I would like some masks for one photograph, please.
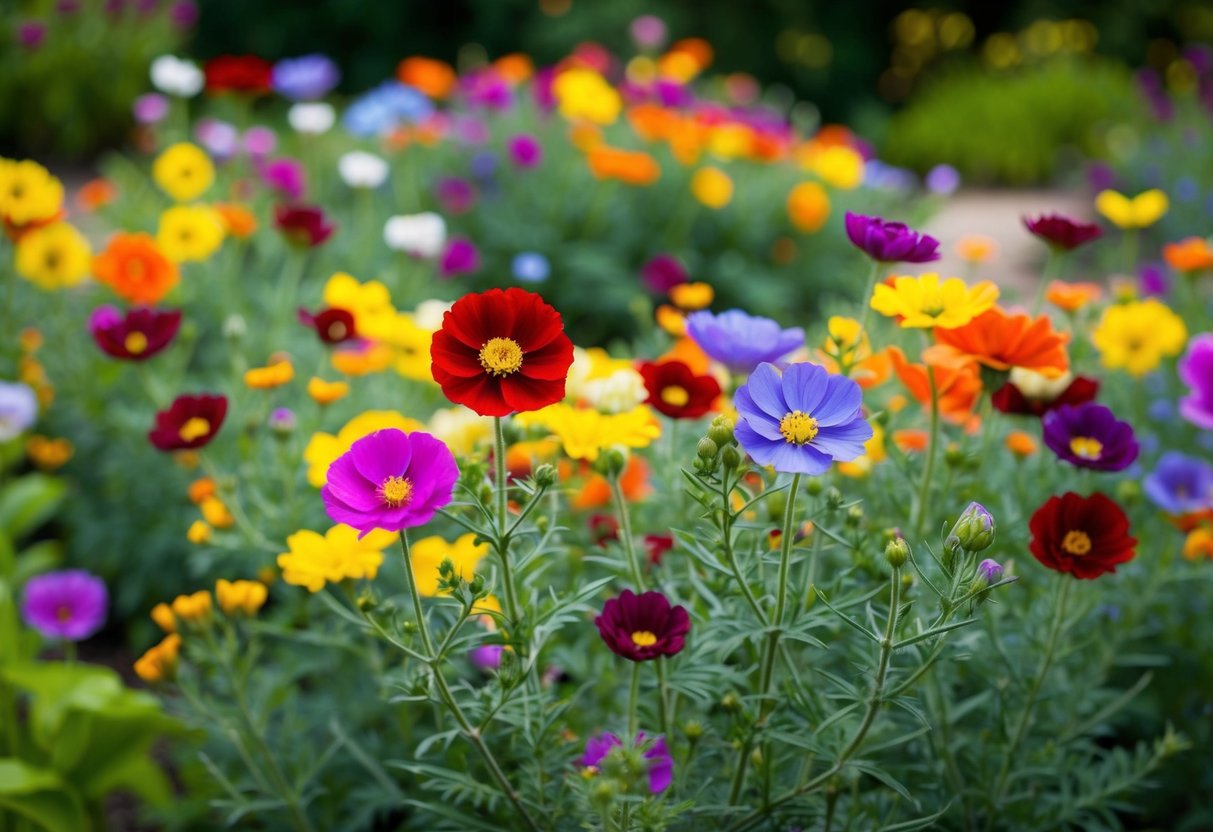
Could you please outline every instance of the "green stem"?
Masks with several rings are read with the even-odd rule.
[[[1042,306],[1048,285],[1054,278],[1055,273],[1062,260],[1063,255],[1054,247],[1050,246],[1048,255],[1031,308],[1031,314],[1034,316],[1038,314]]]
[[[919,489],[918,501],[915,507],[916,517],[913,525],[915,532],[915,540],[920,540],[923,532],[938,445],[940,422],[939,393],[932,365],[927,365],[926,369],[930,390],[930,411],[929,442],[926,452],[926,460],[923,475]]]
[[[624,742],[629,743],[634,742],[639,729],[639,699],[641,662],[632,662],[632,668],[631,681],[628,704],[628,732]]]
[[[615,503],[620,527],[620,536],[634,581],[639,592],[644,592],[646,588],[642,570],[635,549],[628,507],[617,475],[612,474],[608,478]]]
[[[414,574],[410,548],[406,531],[401,530],[400,539],[406,581],[426,656],[428,661],[432,662],[437,658],[435,654],[427,620],[422,607],[420,594],[418,590]]]
[[[875,287],[876,282],[882,269],[882,263],[878,261],[873,261],[868,277],[863,297],[861,303],[861,309],[859,323],[860,338],[865,333],[871,310],[871,297]]]
[[[508,498],[506,464],[506,447],[502,417],[494,417],[495,452],[494,456],[495,478],[495,515],[497,523],[497,536],[495,548],[501,565],[503,586],[506,600],[506,611],[512,625],[519,620],[519,609],[508,552],[509,537],[507,532],[508,510]]]
[[[672,740],[668,699],[669,699],[664,657],[658,657],[655,662],[655,667],[658,683],[658,699],[659,721],[662,732],[668,739]]]

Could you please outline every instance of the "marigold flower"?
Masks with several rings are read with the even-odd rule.
[[[247,207],[234,203],[216,203],[212,206],[218,215],[226,234],[237,239],[247,239],[256,231],[258,224],[256,217]]]
[[[732,198],[734,189],[733,180],[723,171],[714,167],[702,167],[692,175],[690,186],[692,194],[698,201],[706,207],[718,210],[728,205]]]
[[[1102,229],[1096,224],[1078,221],[1057,213],[1041,215],[1037,217],[1023,217],[1023,223],[1030,233],[1043,240],[1056,249],[1070,251],[1086,243],[1099,238],[1102,234]]]
[[[1150,189],[1131,198],[1112,190],[1105,190],[1097,194],[1095,201],[1096,210],[1114,224],[1123,229],[1142,229],[1155,224],[1169,209],[1169,201],[1166,193],[1158,189]]]
[[[411,56],[404,59],[396,66],[396,77],[401,83],[419,90],[431,99],[440,100],[447,98],[454,89],[458,80],[454,69],[444,62],[439,60],[422,56]]]
[[[333,382],[326,381],[318,377],[313,377],[308,381],[307,393],[317,404],[324,405],[332,404],[348,395],[350,391],[349,383],[339,381]]]
[[[119,296],[133,304],[152,305],[160,302],[179,281],[178,267],[162,253],[151,236],[147,234],[118,232],[111,237],[105,250],[92,259],[92,272],[98,281],[107,285]]]
[[[590,69],[575,67],[559,73],[552,82],[552,93],[562,116],[571,121],[585,120],[597,125],[609,125],[616,121],[622,108],[622,101],[617,91],[599,74]]]
[[[1066,348],[1069,338],[1068,333],[1055,331],[1048,316],[1042,315],[1034,319],[1025,314],[1010,315],[996,306],[959,327],[936,330],[936,343],[922,354],[925,361],[932,365],[960,366],[964,364],[976,364],[997,371],[1009,371],[1013,368],[1029,369],[1049,378],[1058,378],[1068,371],[1069,360]]]
[[[226,416],[228,403],[227,398],[221,395],[200,394],[178,396],[167,410],[159,411],[155,417],[155,425],[148,435],[149,439],[156,448],[163,451],[191,450],[203,447],[211,441],[220,429]]]
[[[277,555],[277,564],[282,571],[283,582],[291,585],[304,587],[314,594],[328,583],[338,583],[347,579],[374,579],[383,561],[383,550],[397,541],[399,533],[374,530],[363,536],[356,529],[343,525],[335,525],[323,535],[309,530],[299,531],[287,538],[288,552]]]
[[[175,677],[178,665],[181,642],[180,635],[171,633],[159,643],[144,653],[134,664],[134,671],[138,677],[146,683],[153,684],[171,680]]]
[[[176,632],[176,620],[169,605],[161,601],[153,607],[148,615],[159,628],[166,633],[172,633]]]
[[[197,262],[205,261],[220,248],[224,237],[223,225],[217,212],[209,206],[197,205],[176,205],[161,213],[156,239],[160,251],[170,260],[176,263],[192,261]]]
[[[0,158],[0,217],[10,229],[46,223],[56,220],[61,216],[64,194],[63,184],[43,166],[31,160],[16,161]]]
[[[502,56],[495,60],[492,65],[495,71],[504,79],[512,85],[518,85],[529,79],[534,73],[534,63],[530,57],[522,53],[511,53]]]
[[[1030,456],[1037,452],[1037,442],[1031,435],[1023,431],[1015,430],[1008,433],[1005,440],[1006,447],[1014,454],[1019,457],[1025,457]]]
[[[1202,557],[1213,560],[1213,530],[1208,526],[1202,525],[1191,530],[1186,537],[1182,549],[1182,553],[1185,558],[1194,561]]]
[[[786,209],[790,221],[797,230],[807,233],[815,233],[821,229],[830,216],[831,204],[828,194],[823,186],[816,182],[809,181],[798,184],[789,192],[786,202]]]
[[[1105,406],[1092,402],[1076,406],[1064,405],[1045,414],[1042,421],[1044,442],[1059,458],[1079,467],[1105,471],[1121,471],[1137,460],[1139,449],[1131,424],[1116,419],[1111,410]]]
[[[170,608],[176,621],[181,624],[191,629],[201,629],[211,625],[213,618],[213,605],[211,593],[203,589],[191,594],[177,596],[170,604]]]
[[[468,533],[449,543],[440,536],[428,536],[411,544],[410,552],[417,592],[424,597],[435,597],[439,595],[440,566],[446,560],[450,560],[456,574],[466,581],[471,580],[479,563],[490,551],[487,543],[476,544],[476,534]]]
[[[1062,281],[1051,281],[1047,287],[1045,295],[1046,300],[1065,312],[1074,313],[1099,299],[1102,294],[1102,287],[1098,284],[1087,282],[1077,282],[1069,283]]]
[[[891,283],[880,283],[875,286],[870,302],[872,309],[888,317],[901,317],[900,326],[904,328],[935,328],[946,330],[964,326],[992,307],[999,296],[999,288],[990,281],[983,281],[970,288],[958,277],[942,279],[935,272],[917,276],[899,276],[892,278]]]
[[[252,389],[273,389],[289,383],[294,377],[294,371],[292,363],[288,360],[279,360],[263,367],[253,368],[245,372],[244,377],[245,385]]]
[[[662,433],[660,424],[649,408],[643,405],[619,414],[605,414],[591,408],[576,408],[561,402],[528,414],[520,414],[515,421],[522,426],[538,424],[549,428],[560,441],[565,454],[573,459],[596,460],[603,450],[617,446],[639,449],[647,446]]]
[[[661,592],[651,591],[637,595],[630,590],[624,590],[619,596],[606,602],[600,615],[595,618],[595,623],[606,645],[619,656],[634,662],[647,661],[665,656],[673,656],[682,651],[691,626],[690,619],[686,609],[680,605],[672,605]]]
[[[215,597],[224,614],[228,616],[241,615],[251,617],[255,615],[266,602],[268,595],[268,590],[265,584],[257,581],[241,580],[230,582],[221,578],[216,584]]]
[[[1064,495],[1052,497],[1035,512],[1029,522],[1032,538],[1029,548],[1035,558],[1043,565],[1056,571],[1071,574],[1080,579],[1093,579],[1103,574],[1116,571],[1116,566],[1132,559],[1135,555],[1136,539],[1129,535],[1129,522],[1121,507],[1098,491],[1087,497],[1069,491]]]
[[[234,525],[235,519],[225,504],[217,496],[211,496],[202,500],[198,506],[205,522],[215,528],[222,529],[229,528]]]
[[[319,488],[325,484],[328,469],[332,462],[347,452],[355,441],[382,429],[393,428],[408,433],[424,429],[424,424],[414,419],[408,418],[395,411],[367,411],[355,417],[345,424],[336,435],[320,432],[313,435],[304,450],[303,459],[308,466],[307,479],[312,486]]]
[[[214,167],[209,156],[200,148],[190,142],[179,142],[168,147],[156,158],[152,170],[153,178],[163,191],[177,202],[187,202],[198,198],[210,187],[214,180]]]
[[[15,266],[17,273],[46,292],[74,286],[88,277],[91,253],[87,240],[76,228],[64,222],[55,222],[24,232],[16,243]]]
[[[25,452],[34,465],[43,471],[53,471],[59,469],[69,461],[74,454],[74,448],[71,442],[65,438],[52,438],[40,435],[32,435],[25,442]]]
[[[653,491],[649,481],[651,471],[649,465],[640,455],[629,455],[623,471],[619,476],[619,484],[621,492],[630,505],[645,500]],[[578,493],[571,498],[570,504],[573,508],[580,511],[607,506],[611,503],[613,496],[610,482],[600,474],[594,473],[588,477]]]
[[[1157,368],[1163,358],[1177,355],[1183,349],[1188,333],[1183,320],[1157,299],[1149,299],[1114,305],[1107,308],[1092,335],[1092,340],[1100,352],[1102,364],[1110,369],[1123,369],[1131,375],[1139,377]]]
[[[158,311],[153,309],[138,308],[130,310],[124,315],[112,306],[104,305],[94,310],[89,319],[89,330],[96,344],[105,354],[121,360],[142,361],[149,359],[167,348],[178,332],[181,321],[181,310]]]
[[[203,545],[209,543],[213,536],[213,528],[203,520],[195,520],[190,526],[187,531],[186,537],[189,542],[196,545]]]
[[[653,157],[641,151],[627,151],[598,144],[587,152],[587,160],[591,173],[595,178],[605,180],[613,179],[635,186],[645,186],[653,184],[660,178],[660,167]]]
[[[687,328],[686,319],[682,312],[672,305],[662,304],[656,309],[655,318],[657,325],[668,334],[676,338],[681,338],[686,334]]]
[[[683,362],[674,360],[657,363],[645,362],[639,367],[648,395],[646,402],[668,417],[678,419],[697,419],[709,412],[722,391],[719,382],[711,375],[697,375]]]
[[[1188,237],[1178,242],[1165,244],[1162,251],[1166,263],[1178,272],[1195,272],[1207,270],[1213,268],[1213,250],[1206,239],[1199,237]]]

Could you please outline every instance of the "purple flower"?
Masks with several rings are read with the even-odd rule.
[[[1164,296],[1169,293],[1171,282],[1166,270],[1161,264],[1147,262],[1141,264],[1139,270],[1139,287],[1142,294],[1147,297],[1158,296]]]
[[[235,155],[239,148],[239,132],[234,125],[216,119],[204,118],[197,123],[194,133],[197,140],[215,159],[222,161],[228,159]]]
[[[1042,417],[1043,441],[1061,459],[1079,467],[1105,471],[1121,471],[1133,463],[1139,454],[1139,447],[1132,427],[1129,423],[1118,420],[1107,406],[1092,401],[1077,406],[1065,405],[1050,411]]]
[[[475,200],[475,191],[472,185],[464,179],[449,177],[439,180],[435,187],[435,194],[441,205],[444,213],[451,215],[458,215],[466,213],[473,207]]]
[[[440,275],[445,278],[453,277],[458,275],[472,272],[478,269],[480,264],[479,254],[474,244],[468,239],[461,237],[454,237],[449,240],[441,256],[439,266]]]
[[[470,663],[477,669],[486,673],[498,670],[501,664],[504,647],[496,644],[480,645],[470,650],[468,655]]]
[[[898,222],[889,222],[881,218],[856,214],[848,212],[845,217],[845,226],[848,237],[853,244],[874,260],[883,263],[905,262],[912,263],[923,263],[938,260],[941,256],[938,250],[939,242],[931,236],[917,232]]]
[[[245,150],[253,160],[263,159],[271,154],[275,150],[277,142],[276,135],[272,129],[264,126],[254,126],[245,131],[242,141]]]
[[[657,294],[664,295],[674,286],[689,281],[689,276],[686,270],[678,260],[669,254],[658,254],[644,264],[641,270],[641,278],[649,290]]]
[[[509,140],[507,147],[510,158],[517,167],[527,169],[536,167],[541,163],[543,156],[543,148],[537,138],[527,134],[519,134]]]
[[[762,362],[774,362],[804,345],[804,330],[798,327],[782,329],[775,320],[749,315],[743,311],[734,309],[717,315],[707,311],[698,311],[687,317],[687,333],[708,356],[726,365],[734,372],[749,373]]]
[[[341,75],[338,67],[330,58],[321,54],[312,54],[296,58],[279,60],[274,66],[271,85],[276,92],[293,101],[308,101],[322,98],[336,87],[340,80]]]
[[[1024,216],[1022,220],[1027,230],[1035,236],[1043,240],[1056,249],[1070,251],[1086,243],[1099,238],[1102,234],[1102,229],[1096,224],[1076,220],[1058,213],[1050,213],[1034,217]]]
[[[163,120],[168,114],[169,104],[167,97],[158,93],[147,93],[136,98],[132,108],[133,114],[137,122],[141,124],[156,124]]]
[[[438,509],[449,503],[459,472],[453,456],[445,444],[427,433],[419,432],[408,434],[396,429],[384,429],[357,440],[346,453],[333,462],[328,471],[322,497],[329,518],[359,530],[359,539],[375,529],[396,532],[428,522]]]
[[[472,73],[461,78],[459,83],[461,90],[469,105],[482,107],[492,110],[506,110],[512,105],[513,95],[509,85],[501,74],[493,69],[489,68]]]
[[[35,392],[27,384],[0,381],[0,442],[6,442],[21,434],[36,421],[38,414],[38,402]]]
[[[630,34],[637,47],[643,50],[658,50],[665,43],[667,36],[667,26],[661,18],[654,15],[643,15],[634,19],[629,28]]]
[[[988,558],[981,561],[977,567],[977,575],[979,579],[983,580],[988,584],[993,584],[1001,580],[1004,574],[1004,567],[996,561]]]
[[[672,605],[665,595],[657,591],[647,591],[638,595],[626,589],[620,595],[605,602],[601,613],[593,620],[603,641],[611,651],[630,661],[641,662],[677,655],[684,648],[686,637],[692,627],[687,609],[680,605]]]
[[[188,29],[193,27],[197,22],[199,15],[198,6],[191,0],[178,0],[169,9],[169,20],[174,27],[180,29]]]
[[[664,736],[657,736],[644,751],[644,758],[649,761],[648,777],[650,794],[658,794],[666,790],[672,782],[673,760],[666,745]],[[622,740],[610,731],[587,739],[585,751],[576,764],[596,771],[606,756],[615,748],[622,746]],[[636,737],[635,747],[643,747],[646,743],[646,735],[641,731]]]
[[[851,461],[865,454],[865,444],[873,435],[873,430],[862,414],[862,391],[856,382],[843,376],[830,374],[824,367],[809,363],[792,364],[781,374],[773,364],[763,363],[754,370],[746,383],[736,391],[733,401],[739,415],[734,435],[743,449],[760,465],[769,465],[779,472],[818,475],[827,471],[835,460]]]
[[[297,418],[293,411],[288,408],[280,407],[273,410],[270,414],[267,421],[268,426],[273,433],[280,436],[287,436],[293,433],[297,425]]]
[[[47,638],[55,638],[70,641],[81,641],[95,634],[105,623],[108,604],[108,593],[103,581],[85,570],[65,570],[42,574],[30,579],[25,586],[22,602],[22,616],[26,624]]]
[[[953,166],[942,164],[932,168],[925,177],[925,184],[928,190],[935,194],[950,195],[958,189],[961,183],[961,178],[959,173]]]
[[[524,252],[515,256],[512,261],[512,273],[517,280],[529,283],[540,283],[546,281],[550,274],[550,264],[545,256],[537,252]]]
[[[20,24],[17,31],[18,39],[19,43],[28,49],[35,50],[40,47],[44,40],[47,32],[47,28],[45,24],[39,21],[27,21]]]
[[[293,202],[301,199],[306,191],[306,174],[303,166],[299,161],[285,157],[270,161],[260,166],[259,172],[262,180],[266,185],[289,201]]]
[[[553,88],[556,74],[555,67],[542,67],[535,72],[532,83],[532,94],[537,107],[543,112],[550,112],[556,108],[556,100]]]
[[[1203,429],[1213,429],[1213,333],[1206,332],[1193,337],[1185,354],[1178,364],[1178,376],[1189,388],[1189,394],[1181,398],[1179,404],[1179,412],[1186,420]]]
[[[1143,490],[1147,497],[1163,510],[1171,514],[1180,515],[1213,507],[1213,466],[1199,459],[1179,452],[1171,451],[1163,455],[1157,463],[1154,470],[1143,480]]]

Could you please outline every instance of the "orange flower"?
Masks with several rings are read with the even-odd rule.
[[[972,412],[979,399],[982,389],[981,379],[975,364],[961,363],[956,366],[938,366],[933,368],[941,416],[949,422],[963,426],[969,432],[975,431],[980,425],[980,418]],[[899,348],[891,347],[887,350],[895,372],[912,397],[925,407],[929,408],[931,400],[930,383],[927,366],[911,363]]]
[[[830,200],[826,191],[819,183],[810,181],[801,183],[793,188],[787,198],[786,208],[791,222],[798,230],[808,233],[813,233],[821,229],[830,215]]]
[[[245,239],[251,236],[258,226],[256,218],[248,208],[234,203],[218,203],[213,206],[218,214],[227,234],[238,239]]]
[[[955,249],[958,256],[965,261],[976,264],[988,262],[997,254],[998,248],[996,241],[989,237],[981,235],[969,235],[959,239],[956,244]]]
[[[600,145],[590,149],[587,157],[591,173],[598,179],[615,179],[630,185],[647,186],[657,181],[660,176],[660,167],[654,158],[648,154],[640,151],[628,151]]]
[[[904,454],[923,452],[929,445],[929,435],[927,431],[916,429],[895,430],[892,435],[893,441]]]
[[[92,269],[98,281],[107,284],[122,298],[134,304],[155,305],[179,282],[178,267],[163,254],[150,234],[118,232],[114,234],[105,250],[93,258]]]
[[[1053,281],[1047,286],[1045,297],[1052,304],[1065,312],[1074,313],[1091,303],[1099,299],[1102,293],[1102,288],[1097,284],[1089,282],[1081,282],[1069,283],[1062,281]]]
[[[510,84],[515,86],[528,80],[534,74],[534,65],[532,59],[523,53],[511,53],[498,58],[493,64],[494,69]]]
[[[113,202],[117,196],[117,189],[110,180],[103,178],[95,178],[82,185],[76,195],[75,200],[76,205],[83,213],[91,213]]]
[[[692,338],[680,337],[668,351],[657,359],[658,363],[673,360],[684,362],[696,375],[702,375],[710,373],[710,359]]]
[[[712,302],[714,298],[714,290],[710,284],[702,282],[679,283],[669,289],[668,295],[674,306],[683,311],[695,311],[707,308]]]
[[[680,39],[672,44],[669,50],[670,53],[681,53],[690,57],[700,71],[705,69],[714,61],[714,51],[711,45],[704,39],[695,37]]]
[[[1068,370],[1069,362],[1066,350],[1069,334],[1054,331],[1049,317],[1043,314],[1034,320],[1026,314],[1011,315],[996,306],[961,327],[945,330],[937,329],[935,333],[937,343],[924,352],[923,357],[928,364],[958,368],[967,365],[981,365],[997,371],[1008,371],[1014,367],[1032,370],[1050,378],[1057,378]]]
[[[396,77],[402,83],[415,88],[433,99],[445,99],[455,87],[457,80],[456,72],[443,61],[421,56],[412,56],[401,61],[397,66]]]
[[[646,141],[657,141],[669,138],[677,128],[680,119],[677,114],[656,104],[644,103],[633,107],[628,110],[626,115],[629,123],[637,136]]]
[[[1037,450],[1037,442],[1031,435],[1023,431],[1014,430],[1010,432],[1005,439],[1005,445],[1012,453],[1019,457],[1026,457],[1034,454]]]
[[[308,395],[316,402],[321,405],[328,405],[345,397],[351,391],[348,383],[339,381],[335,382],[329,382],[317,377],[312,377],[309,381],[307,388]]]
[[[667,333],[678,338],[686,334],[686,319],[682,312],[672,305],[662,304],[656,309],[655,319],[659,327]]]
[[[644,459],[636,455],[631,455],[619,481],[621,491],[629,503],[645,499],[652,491],[649,481],[650,467]],[[612,496],[609,483],[602,475],[594,474],[586,482],[579,493],[572,500],[572,506],[576,509],[582,510],[601,507],[610,504]]]
[[[288,361],[279,359],[264,367],[249,369],[244,375],[244,381],[247,386],[253,389],[272,389],[285,385],[293,379],[294,375],[293,365]]]
[[[1163,246],[1163,256],[1167,263],[1174,269],[1180,272],[1196,272],[1213,268],[1213,250],[1206,239],[1198,237],[1190,237],[1175,243],[1168,243]]]
[[[1213,529],[1207,526],[1199,526],[1188,533],[1183,545],[1182,554],[1187,560],[1196,560],[1201,557],[1213,560]]]
[[[188,496],[191,502],[198,504],[202,503],[205,499],[215,496],[216,492],[216,485],[213,479],[209,477],[202,477],[191,483],[188,490]]]
[[[334,369],[345,375],[354,377],[367,375],[385,370],[392,364],[394,357],[392,349],[382,344],[369,344],[364,346],[348,349],[340,349],[333,352],[331,359]]]

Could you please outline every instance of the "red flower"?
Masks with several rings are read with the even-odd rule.
[[[156,448],[163,451],[190,450],[202,447],[209,443],[221,428],[226,415],[228,404],[226,396],[202,394],[198,395],[184,395],[177,397],[169,408],[156,414],[154,427],[148,434],[149,439]]]
[[[99,348],[108,355],[122,360],[141,361],[149,359],[167,347],[177,334],[181,323],[182,313],[178,310],[161,312],[153,309],[141,308],[132,309],[124,315],[112,306],[104,305],[96,309],[90,317],[89,324],[90,331]]]
[[[344,309],[328,307],[318,311],[314,315],[303,308],[298,309],[298,316],[301,323],[315,330],[322,341],[326,344],[337,344],[358,338],[354,316],[348,311]]]
[[[689,614],[681,605],[673,606],[661,592],[651,591],[638,595],[626,589],[618,597],[608,600],[595,622],[604,641],[611,650],[621,657],[637,662],[675,655],[683,649],[690,626]]]
[[[337,227],[328,220],[321,208],[315,206],[301,205],[297,206],[277,205],[275,209],[275,225],[291,243],[301,247],[316,247],[327,241]]]
[[[705,415],[722,391],[716,379],[709,375],[696,375],[686,363],[676,360],[657,363],[645,362],[638,368],[649,394],[647,402],[660,412],[672,418],[694,419]]]
[[[587,518],[591,536],[596,545],[605,548],[608,542],[619,538],[619,523],[612,515],[602,514],[594,514]]]
[[[573,346],[564,332],[560,315],[537,295],[514,287],[463,296],[445,315],[442,327],[431,339],[432,375],[450,401],[467,406],[480,415],[496,417],[538,409],[563,400],[567,374],[573,358]]]
[[[1053,213],[1033,218],[1024,216],[1023,220],[1025,227],[1034,235],[1061,250],[1069,251],[1098,238],[1102,235],[1102,229],[1096,224],[1078,221],[1060,214]]]
[[[207,92],[217,93],[230,91],[235,92],[258,93],[268,92],[271,86],[272,76],[272,64],[260,57],[249,55],[240,56],[223,55],[206,62],[204,69]]]
[[[1080,405],[1094,400],[1099,390],[1099,381],[1087,377],[1077,376],[1071,382],[1056,398],[1050,400],[1030,399],[1009,380],[992,395],[991,402],[998,411],[1011,414],[1040,416],[1063,405]]]
[[[1032,535],[1030,550],[1037,560],[1050,569],[1071,574],[1080,579],[1093,579],[1107,572],[1114,572],[1117,565],[1131,560],[1135,555],[1136,539],[1129,535],[1129,521],[1120,506],[1098,491],[1087,498],[1070,491],[1062,495],[1052,497],[1033,514],[1029,524]]]
[[[665,553],[673,549],[675,542],[673,536],[668,534],[649,534],[644,537],[644,541],[648,555],[650,565],[655,567],[660,565],[661,560]]]

